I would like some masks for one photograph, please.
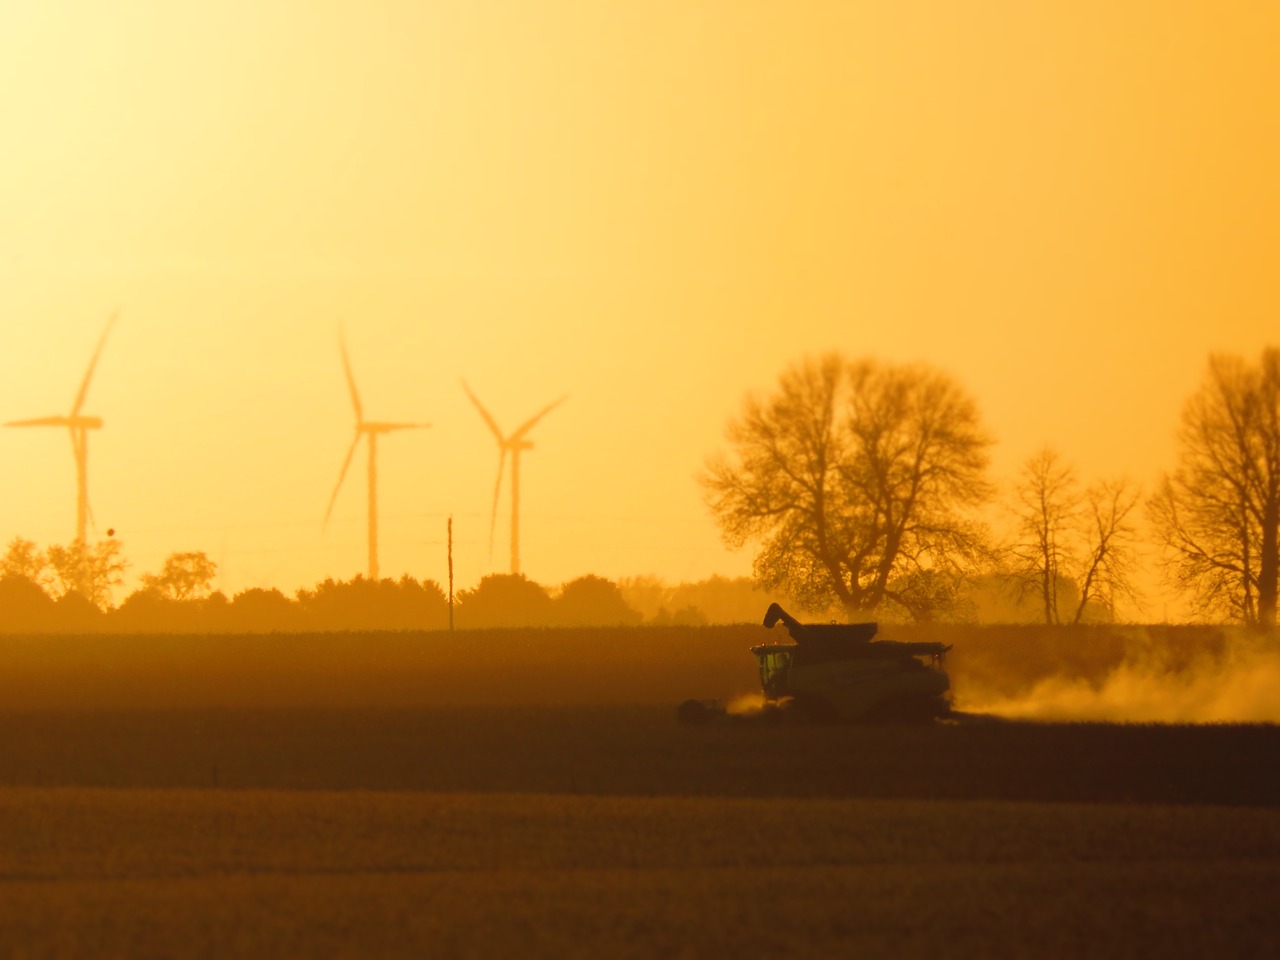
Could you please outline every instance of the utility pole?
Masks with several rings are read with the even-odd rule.
[[[454,631],[454,585],[453,562],[453,538],[452,533],[453,523],[451,515],[447,520],[448,566],[449,600],[449,631]]]

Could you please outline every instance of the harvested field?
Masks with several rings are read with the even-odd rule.
[[[1272,913],[1280,890],[1280,811],[1255,809],[798,799],[637,798],[349,792],[48,790],[11,788],[0,791],[0,925],[8,955],[174,956],[350,955],[451,956],[1174,956],[1270,955],[1280,948]]]
[[[670,707],[468,708],[421,710],[42,712],[0,716],[0,784],[34,786],[499,792],[652,796],[810,797],[1178,803],[1280,806],[1280,727],[1269,725],[1158,725],[1046,724],[994,721],[861,727],[773,726],[747,722],[695,728],[677,726]]]
[[[675,726],[670,710],[633,708],[405,711],[223,711],[8,714],[0,725],[0,942],[8,955],[712,956],[1267,955],[1280,946],[1271,916],[1280,888],[1280,729],[1264,726],[1047,725],[991,722],[862,728],[737,725],[691,729]]]
[[[3,708],[13,710],[381,708],[638,705],[671,706],[689,697],[726,699],[760,689],[751,645],[787,639],[785,633],[754,624],[695,628],[657,627],[237,635],[163,634],[28,635],[0,633],[0,664],[6,680]],[[953,646],[947,663],[957,704],[969,709],[1002,708],[1012,715],[1043,715],[1027,708],[1036,697],[1056,703],[1050,719],[1280,721],[1280,641],[1219,627],[1121,626],[1054,627],[888,626],[880,635],[900,640],[937,640]]]
[[[726,696],[753,688],[753,666],[744,649],[763,631],[747,627],[700,631],[512,631],[454,636],[410,634],[228,637],[2,637],[8,709],[0,715],[0,954],[12,956],[894,956],[1271,956],[1280,946],[1272,916],[1280,887],[1280,730],[1272,724],[1033,723],[977,716],[935,724],[838,727],[733,722],[691,729],[674,723],[674,704],[688,695]],[[1058,680],[1096,690],[1150,646],[1151,634],[1001,632],[953,636],[956,689],[1024,699]],[[1180,632],[1159,662],[1160,678],[1189,678],[1204,664],[1228,662],[1220,631]],[[1065,649],[1093,635],[1097,645]]]

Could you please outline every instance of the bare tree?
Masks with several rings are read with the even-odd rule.
[[[52,583],[53,578],[49,568],[48,559],[45,553],[39,549],[35,543],[20,537],[15,537],[9,544],[3,558],[0,558],[0,575],[23,577],[32,581],[43,589],[47,589]]]
[[[1117,600],[1126,600],[1137,604],[1139,597],[1130,574],[1137,563],[1137,531],[1132,521],[1134,512],[1141,500],[1141,491],[1124,478],[1094,484],[1085,492],[1082,516],[1084,561],[1078,580],[1080,597],[1072,622],[1080,623],[1090,602],[1106,608],[1113,618]]]
[[[754,573],[764,587],[784,590],[810,609],[823,609],[837,602],[851,617],[893,601],[919,617],[921,593],[895,590],[895,585],[924,570],[947,576],[963,569],[982,553],[985,541],[969,510],[991,494],[985,475],[989,440],[981,428],[974,402],[950,377],[928,367],[889,365],[870,360],[852,362],[833,354],[805,360],[782,373],[777,390],[767,397],[751,396],[726,431],[733,453],[712,458],[700,480],[727,543],[736,548],[759,542]]]
[[[61,594],[78,593],[97,607],[104,608],[110,604],[112,589],[123,582],[121,575],[128,564],[121,555],[121,543],[113,537],[98,542],[91,547],[79,539],[66,546],[49,546],[47,553],[49,565],[53,570]]]
[[[1025,462],[1014,489],[1016,538],[1009,551],[1012,562],[1012,573],[1023,596],[1029,593],[1039,597],[1045,624],[1061,623],[1058,591],[1062,578],[1068,575],[1073,562],[1072,543],[1075,524],[1081,502],[1074,471],[1051,449],[1046,447]]]
[[[1048,446],[1025,461],[1014,489],[1014,536],[1005,553],[1008,572],[1015,584],[1019,600],[1030,595],[1036,597],[1044,623],[1081,622],[1092,607],[1105,609],[1113,618],[1117,599],[1139,602],[1130,576],[1136,564],[1137,533],[1132,517],[1141,495],[1126,478],[1096,482],[1082,491],[1073,468]]]
[[[1177,468],[1162,479],[1149,506],[1149,515],[1160,536],[1166,575],[1174,584],[1190,592],[1200,614],[1220,614],[1268,628],[1275,626],[1280,548],[1280,350],[1267,347],[1256,365],[1236,356],[1211,356],[1205,381],[1184,407],[1178,438],[1181,446]]]
[[[144,574],[139,578],[143,588],[175,601],[183,601],[202,598],[208,595],[218,567],[203,551],[170,554],[166,559],[160,574]]]

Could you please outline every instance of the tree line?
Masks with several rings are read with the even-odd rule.
[[[1001,523],[992,525],[987,509],[998,491],[987,475],[992,440],[982,427],[975,400],[948,375],[927,366],[847,359],[837,354],[807,358],[783,371],[773,392],[749,396],[727,429],[728,451],[712,456],[700,477],[710,511],[731,548],[754,547],[754,577],[763,588],[787,593],[811,611],[837,608],[850,619],[901,615],[913,620],[972,619],[975,586],[1002,594],[1015,605],[1036,604],[1038,620],[1051,624],[1113,618],[1118,603],[1141,601],[1134,583],[1144,544],[1154,548],[1160,572],[1189,602],[1194,615],[1274,628],[1280,558],[1280,351],[1267,347],[1256,361],[1228,355],[1210,357],[1202,383],[1182,408],[1176,462],[1148,495],[1126,477],[1082,483],[1066,460],[1048,446],[1029,457],[1000,507]]]
[[[288,597],[279,589],[249,588],[230,597],[213,588],[218,566],[202,552],[171,553],[158,572],[141,574],[138,587],[117,605],[112,602],[127,566],[120,541],[111,536],[89,547],[75,543],[41,550],[34,542],[16,537],[0,559],[0,632],[94,632],[237,633],[399,630],[444,630],[450,627],[449,600],[438,582],[412,578],[370,580],[358,575],[349,581],[330,579]],[[521,575],[491,575],[456,596],[454,623],[459,629],[627,626],[690,626],[758,619],[770,600],[747,578],[712,577],[701,582],[670,585],[654,577],[637,577],[615,582],[593,575],[578,577],[553,591]]]
[[[1274,628],[1280,575],[1280,351],[1267,347],[1255,362],[1236,356],[1211,356],[1202,382],[1181,411],[1176,462],[1147,493],[1125,476],[1083,482],[1068,461],[1048,446],[1029,456],[1003,497],[988,475],[990,440],[972,397],[948,375],[924,365],[898,365],[831,354],[804,359],[785,370],[772,393],[750,395],[726,431],[730,449],[709,459],[700,479],[708,506],[729,546],[755,548],[753,578],[718,578],[673,588],[646,576],[616,583],[589,575],[568,583],[555,594],[521,576],[494,575],[458,594],[454,620],[462,628],[750,622],[774,598],[813,613],[859,620],[1080,623],[1115,619],[1118,605],[1142,603],[1136,583],[1145,549],[1153,550],[1160,573],[1200,617]],[[210,588],[217,568],[203,553],[174,553],[117,607],[111,600],[126,567],[119,540],[40,548],[17,537],[0,560],[0,630],[297,630],[442,629],[449,626],[449,599],[432,580],[329,580],[289,597],[274,589],[249,589],[230,598]],[[997,499],[999,521],[993,525],[988,507]]]

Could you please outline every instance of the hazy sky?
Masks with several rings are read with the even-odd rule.
[[[522,469],[522,560],[527,574],[549,585],[589,572],[614,577],[651,572],[673,580],[749,572],[750,555],[725,552],[693,478],[748,390],[768,388],[788,362],[825,349],[942,366],[978,397],[1001,478],[1048,441],[1089,477],[1125,473],[1147,482],[1172,463],[1177,416],[1213,349],[1251,354],[1280,339],[1280,5],[1262,2],[896,2],[275,0],[9,0],[0,9],[0,420],[66,413],[107,315],[121,309],[84,408],[107,422],[90,440],[90,496],[99,531],[115,527],[137,575],[176,550],[204,550],[222,566],[221,588],[304,586],[365,569],[365,464],[355,462],[326,532],[320,524],[354,425],[336,340],[343,323],[369,418],[432,421],[433,429],[388,436],[379,444],[382,573],[445,579],[444,517],[455,516],[458,585],[508,566],[506,496],[491,560],[487,528],[498,450],[459,384],[464,377],[507,430],[567,391],[571,398],[537,427]],[[75,470],[65,430],[0,430],[0,537],[68,543],[75,533]]]

